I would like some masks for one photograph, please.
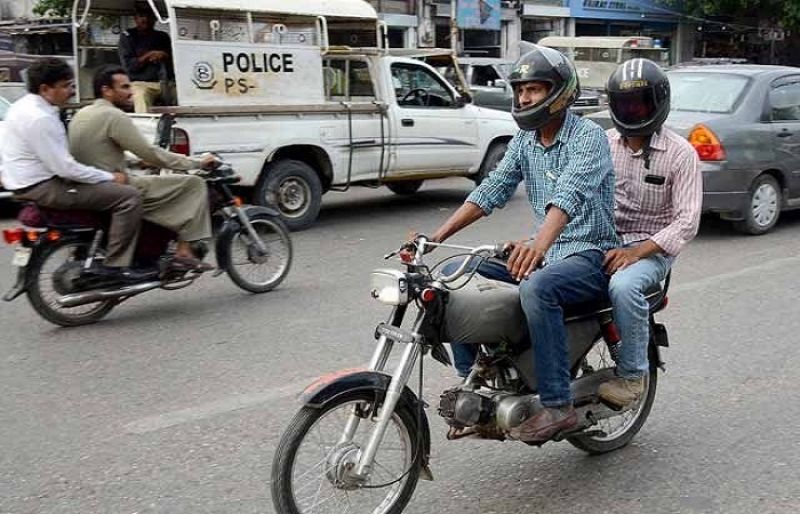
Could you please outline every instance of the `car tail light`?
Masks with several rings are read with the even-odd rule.
[[[697,152],[701,161],[720,161],[726,159],[726,153],[721,143],[713,131],[701,124],[693,128],[689,135],[688,139]]]
[[[3,230],[3,235],[4,239],[7,244],[15,244],[21,242],[25,236],[25,230],[22,228],[15,228],[13,229],[7,229]]]
[[[178,128],[174,128],[172,132],[172,141],[170,145],[170,151],[176,153],[186,155],[190,155],[190,143],[188,134],[185,130]]]

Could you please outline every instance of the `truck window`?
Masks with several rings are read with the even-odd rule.
[[[449,89],[445,86],[435,74],[423,67],[405,63],[394,63],[391,68],[396,97],[400,106],[425,108],[434,107],[449,107],[455,105],[455,100]]]
[[[473,73],[471,81],[471,85],[478,86],[487,86],[491,87],[494,85],[494,81],[501,78],[492,65],[473,65]]]
[[[326,100],[347,100],[370,101],[375,99],[373,83],[367,62],[359,60],[343,59],[327,59],[323,65],[323,73],[325,84]]]

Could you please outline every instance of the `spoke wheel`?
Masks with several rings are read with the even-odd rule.
[[[639,400],[627,409],[612,417],[598,420],[597,425],[589,428],[587,432],[566,438],[572,445],[591,454],[601,454],[616,450],[627,445],[639,431],[648,417],[654,401],[657,385],[657,368],[651,363],[650,371],[645,377],[645,388]],[[614,368],[615,364],[604,340],[598,340],[581,363],[579,377],[608,368]]]
[[[28,274],[27,296],[31,304],[38,314],[51,323],[66,327],[77,326],[93,323],[104,317],[117,303],[113,300],[106,300],[69,308],[60,306],[57,302],[58,298],[69,292],[70,283],[79,276],[89,249],[89,242],[74,241],[47,247],[31,262]]]
[[[273,503],[278,514],[320,514],[324,513],[381,514],[400,514],[410,499],[420,475],[421,449],[417,438],[415,413],[403,406],[398,406],[390,421],[377,453],[372,470],[366,478],[355,476],[354,469],[374,427],[379,412],[374,409],[374,392],[354,391],[343,395],[320,409],[304,407],[294,418],[281,439],[273,461],[272,478],[272,491]],[[346,425],[354,412],[358,413],[358,426],[351,439],[343,440]]]
[[[256,293],[262,293],[272,290],[282,282],[288,273],[292,263],[292,246],[289,233],[281,221],[276,217],[260,214],[251,216],[250,221],[255,231],[266,247],[266,251],[262,251],[256,241],[252,240],[246,228],[242,227],[229,241],[227,250],[229,254],[229,265],[227,271],[233,282],[243,289]]]

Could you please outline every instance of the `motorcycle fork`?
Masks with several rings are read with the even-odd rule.
[[[374,459],[395,409],[421,352],[421,346],[417,343],[408,343],[393,373],[392,378],[381,403],[377,421],[366,444],[362,449],[358,462],[352,472],[353,476],[367,478],[372,468]],[[378,341],[369,366],[371,371],[383,372],[395,342],[381,335]],[[355,407],[348,420],[339,443],[343,444],[352,440],[358,427],[361,418],[359,414],[362,410]],[[391,325],[400,327],[407,306],[398,306],[392,313],[390,320]],[[421,311],[414,324],[412,333],[417,333],[425,313]],[[373,405],[372,415],[378,410],[377,405]]]
[[[236,217],[245,229],[252,243],[255,243],[259,251],[263,255],[267,253],[267,247],[255,230],[249,218],[244,210],[236,204],[225,208],[225,212],[231,217]]]

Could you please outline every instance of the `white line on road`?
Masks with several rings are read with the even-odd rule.
[[[144,418],[130,423],[125,426],[126,432],[134,434],[143,434],[156,431],[189,422],[196,421],[285,398],[298,394],[305,387],[312,382],[312,378],[269,390],[270,392],[239,395],[193,407]],[[696,290],[757,272],[777,269],[784,266],[800,264],[800,256],[776,259],[738,270],[720,274],[688,282],[677,284],[671,288],[671,292],[682,292]]]

